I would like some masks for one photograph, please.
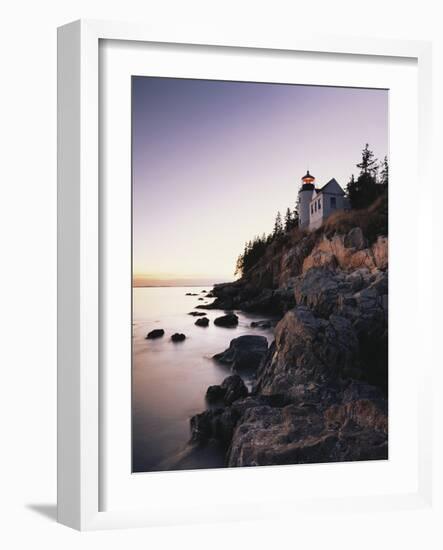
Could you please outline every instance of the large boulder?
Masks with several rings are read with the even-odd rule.
[[[350,321],[344,317],[332,314],[328,320],[317,317],[308,309],[304,307],[297,307],[286,314],[275,329],[275,341],[257,373],[257,391],[265,394],[288,393],[294,386],[311,383],[324,384],[330,384],[344,373],[350,374],[356,366],[355,362],[358,354],[358,341]]]
[[[174,333],[171,337],[172,342],[176,342],[175,343],[184,341],[186,338],[185,334],[181,333]]]
[[[221,353],[214,355],[214,359],[231,367],[233,371],[250,370],[256,370],[267,353],[268,347],[267,339],[263,336],[255,335],[244,335],[232,340],[228,349]]]
[[[230,328],[234,327],[238,325],[238,316],[232,313],[219,317],[214,320],[214,324],[221,327]]]
[[[195,325],[197,326],[204,327],[208,327],[209,323],[209,319],[207,317],[203,317],[196,320]]]
[[[163,329],[154,329],[147,334],[146,339],[153,339],[160,338],[164,336],[165,332]]]
[[[316,315],[326,318],[338,307],[338,296],[343,294],[352,290],[351,284],[346,281],[346,277],[344,273],[340,271],[333,271],[327,268],[321,268],[312,268],[306,272],[303,276],[299,276],[294,282],[294,293],[296,304],[301,306],[305,306],[314,311]]]

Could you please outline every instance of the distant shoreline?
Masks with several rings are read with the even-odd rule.
[[[211,284],[206,284],[208,285],[202,284],[181,284],[161,285],[132,285],[133,290],[134,289],[139,288],[192,288],[211,287],[219,283],[215,283]]]

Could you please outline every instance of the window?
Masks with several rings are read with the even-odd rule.
[[[336,209],[336,197],[331,197],[331,203],[330,201],[331,209]]]
[[[313,208],[313,204],[311,204],[311,214],[315,213],[314,212]]]
[[[321,197],[318,201],[318,208],[320,211],[321,207]]]
[[[314,205],[314,210],[317,211],[317,202],[315,202]]]

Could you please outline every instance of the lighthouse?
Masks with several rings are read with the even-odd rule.
[[[310,204],[313,197],[315,193],[315,177],[310,174],[308,169],[306,174],[301,178],[302,184],[298,194],[298,202],[299,224],[299,228],[308,228],[310,224]]]
[[[315,177],[310,174],[308,170],[305,176],[301,177],[302,183],[298,193],[298,202],[299,226],[301,229],[314,230],[321,226],[326,219],[332,214],[340,210],[349,210],[349,205],[342,188],[334,178],[328,181],[323,187],[319,188],[315,186]]]

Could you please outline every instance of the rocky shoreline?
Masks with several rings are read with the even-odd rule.
[[[204,446],[215,442],[224,449],[226,466],[247,466],[382,459],[388,459],[388,238],[380,235],[371,244],[358,226],[345,233],[330,236],[320,232],[302,235],[296,242],[272,249],[247,276],[233,283],[215,285],[211,295],[216,299],[210,304],[197,306],[198,309],[240,310],[279,317],[274,333],[275,340],[269,347],[265,338],[251,335],[233,339],[228,349],[216,355],[214,359],[227,365],[234,373],[219,386],[207,388],[208,409],[192,417],[190,423],[192,445]],[[251,391],[247,391],[241,377],[244,368],[255,373],[255,382]]]

